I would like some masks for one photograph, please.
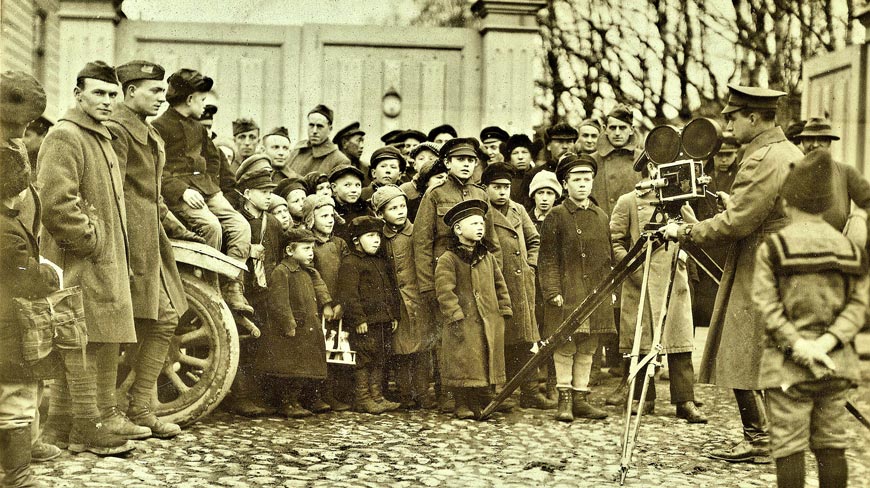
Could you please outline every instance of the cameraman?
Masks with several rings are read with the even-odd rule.
[[[777,100],[786,93],[755,87],[729,86],[729,99],[723,113],[736,139],[743,147],[743,153],[731,190],[731,196],[720,193],[725,211],[696,224],[669,224],[661,229],[668,239],[693,242],[700,245],[717,244],[730,244],[721,281],[717,295],[701,366],[700,381],[733,388],[743,424],[743,439],[729,448],[712,450],[708,455],[713,458],[733,462],[770,463],[768,428],[759,387],[759,369],[765,334],[764,321],[751,299],[752,284],[756,251],[766,235],[782,228],[787,222],[779,192],[791,162],[802,159],[802,152],[789,141],[775,121]]]

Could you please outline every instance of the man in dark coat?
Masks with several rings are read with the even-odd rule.
[[[712,451],[710,457],[731,462],[770,462],[767,420],[761,401],[759,372],[765,334],[764,321],[751,296],[757,249],[768,234],[778,231],[788,223],[779,194],[790,164],[802,157],[801,151],[787,139],[781,128],[775,124],[777,99],[786,93],[767,89],[731,85],[728,103],[723,111],[738,143],[744,145],[730,197],[724,201],[725,211],[696,224],[670,224],[663,228],[667,237],[704,245],[710,243],[731,243],[715,303],[701,366],[700,381],[732,388],[736,397],[743,426],[743,440],[728,448]]]
[[[135,379],[129,390],[130,402],[128,414],[134,423],[151,429],[151,433],[157,437],[171,437],[181,432],[178,425],[162,421],[156,417],[151,409],[152,390],[163,367],[169,346],[180,317],[188,309],[183,288],[169,240],[162,223],[168,212],[160,193],[165,154],[163,142],[156,130],[146,121],[146,117],[155,115],[165,100],[164,69],[159,65],[144,61],[133,61],[116,68],[125,95],[123,103],[117,104],[112,117],[106,124],[113,136],[112,145],[116,152],[124,179],[124,188],[127,216],[137,223],[129,228],[128,239],[135,252],[131,254],[130,265],[133,273],[130,282],[139,345],[134,364]]]

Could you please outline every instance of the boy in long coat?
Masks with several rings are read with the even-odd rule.
[[[444,386],[453,389],[456,405],[454,415],[460,419],[474,418],[478,414],[482,403],[488,400],[491,387],[505,383],[504,356],[504,320],[512,315],[509,291],[496,259],[483,242],[486,227],[484,217],[489,205],[484,200],[468,200],[455,205],[444,216],[444,222],[454,233],[455,237],[451,246],[439,257],[435,272],[435,286],[440,309],[447,322],[442,329],[441,378]]]
[[[589,199],[597,164],[590,156],[569,154],[563,157],[557,168],[557,175],[566,190],[567,198],[547,216],[542,227],[539,262],[543,297],[546,301],[544,335],[549,337],[611,270],[611,249],[608,216]],[[592,369],[592,358],[602,335],[615,333],[612,310],[603,306],[597,308],[590,318],[580,326],[570,340],[555,351],[554,358],[559,396],[556,419],[569,422],[578,417],[597,419],[607,418],[606,412],[593,406],[588,402],[589,382]]]
[[[503,263],[503,273],[509,291],[513,316],[505,322],[505,346],[506,372],[508,381],[519,371],[532,356],[531,348],[540,338],[535,313],[535,270],[537,266],[540,236],[524,207],[510,199],[514,169],[506,163],[492,163],[483,170],[480,182],[485,186],[493,212],[494,226],[502,247]],[[556,402],[539,393],[537,379],[532,378],[521,386],[521,407],[526,408],[537,408],[548,409],[555,408]]]

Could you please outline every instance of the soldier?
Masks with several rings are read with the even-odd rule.
[[[597,148],[597,144],[601,131],[601,127],[598,121],[594,119],[584,119],[577,128],[578,132],[578,142],[575,144],[574,149],[578,154],[591,154],[595,152]]]
[[[145,61],[132,61],[116,68],[124,95],[123,103],[117,104],[111,118],[106,124],[113,137],[112,142],[124,175],[124,191],[127,215],[136,223],[128,229],[129,246],[136,251],[130,254],[131,277],[130,284],[138,344],[134,365],[135,378],[129,390],[130,403],[127,413],[133,423],[148,428],[153,436],[163,438],[175,436],[182,431],[178,425],[161,421],[152,411],[151,398],[179,319],[188,308],[180,276],[176,266],[172,248],[162,223],[169,211],[162,199],[160,186],[165,159],[164,144],[156,130],[146,121],[146,117],[155,115],[165,100],[166,85],[163,80],[165,72],[161,66]]]
[[[766,235],[781,229],[788,222],[779,193],[790,163],[802,158],[801,150],[787,140],[781,128],[775,122],[777,100],[786,93],[762,88],[729,85],[730,94],[727,105],[722,111],[738,143],[743,144],[743,153],[729,198],[724,199],[725,211],[696,224],[669,224],[662,228],[668,238],[689,241],[702,245],[713,242],[731,242],[717,296],[701,366],[700,381],[732,388],[736,396],[743,427],[743,439],[729,448],[713,450],[709,456],[731,462],[770,462],[767,418],[761,401],[759,373],[765,333],[764,320],[751,298],[756,252]]]
[[[599,169],[593,188],[592,198],[609,217],[612,213],[613,208],[620,196],[634,190],[634,185],[640,180],[639,175],[633,170],[633,163],[636,157],[642,150],[636,139],[633,127],[633,114],[631,109],[621,103],[608,113],[606,121],[604,137],[599,137],[596,150],[592,155],[596,160]]]
[[[457,132],[450,124],[443,124],[430,130],[427,136],[427,141],[436,143],[440,145],[445,143],[447,140],[458,137]]]
[[[231,166],[234,172],[237,172],[240,163],[255,153],[260,140],[260,131],[259,127],[253,119],[247,118],[240,118],[232,121],[232,126],[233,138],[237,148],[236,159]]]
[[[488,164],[499,162],[503,162],[505,160],[500,150],[502,144],[506,142],[509,138],[509,134],[503,129],[497,126],[491,126],[483,128],[480,134],[480,139],[483,145],[483,149],[486,155],[489,157]]]
[[[282,126],[273,129],[263,137],[263,143],[264,153],[271,158],[271,168],[273,172],[272,178],[277,182],[286,178],[298,178],[301,176],[286,167],[291,149],[291,142],[288,129]]]
[[[361,130],[359,122],[353,122],[337,132],[333,139],[333,143],[336,144],[339,149],[350,161],[354,166],[365,174],[368,174],[368,165],[361,160],[365,142],[365,132]]]
[[[308,124],[307,129],[308,139],[300,141],[291,153],[287,167],[301,175],[305,175],[312,171],[318,171],[329,174],[335,167],[345,164],[350,164],[350,160],[340,151],[336,145],[329,140],[334,115],[332,110],[326,106],[321,104],[313,108],[307,115]]]

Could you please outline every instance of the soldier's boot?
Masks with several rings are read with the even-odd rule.
[[[77,418],[73,422],[72,428],[69,437],[69,444],[68,449],[75,453],[79,453],[87,451],[103,456],[121,454],[134,450],[135,446],[126,439],[108,431],[98,419],[81,419]]]
[[[162,421],[153,412],[149,406],[131,403],[127,413],[130,421],[137,425],[149,428],[153,436],[159,438],[171,438],[176,436],[182,432],[180,426],[174,423]]]
[[[370,383],[370,389],[372,400],[381,405],[384,411],[390,411],[397,410],[401,405],[400,403],[389,401],[383,395],[382,389],[384,372],[383,367],[377,366],[370,369],[370,375],[369,379]]]
[[[30,426],[0,430],[0,465],[4,473],[2,487],[35,488],[45,486],[37,481],[30,468],[31,458],[31,430]]]
[[[54,445],[61,449],[66,449],[69,444],[69,438],[74,418],[70,415],[49,415],[43,428],[41,440],[45,443]]]
[[[453,391],[453,395],[455,403],[454,414],[455,418],[462,420],[471,419],[475,417],[474,411],[470,408],[469,403],[471,395],[471,389],[467,388],[457,388]]]
[[[334,393],[336,384],[334,378],[327,378],[322,384],[324,389],[322,397],[323,401],[328,404],[333,412],[342,412],[350,410],[351,406],[340,401],[336,398]]]
[[[248,302],[244,295],[242,282],[239,279],[226,281],[222,288],[222,296],[228,307],[232,310],[237,312],[251,315],[254,311]]]
[[[749,390],[734,390],[743,426],[744,439],[728,448],[716,449],[707,453],[707,457],[734,463],[747,462],[759,464],[766,464],[771,463],[768,428],[766,415],[762,403],[761,392]]]
[[[575,418],[600,419],[606,419],[609,413],[592,405],[588,401],[588,391],[573,391],[572,413]]]
[[[63,450],[52,444],[46,443],[41,440],[38,440],[31,445],[31,463],[45,462],[59,457]]]
[[[118,436],[126,439],[135,440],[151,437],[152,433],[151,429],[145,426],[135,424],[122,412],[116,407],[111,407],[108,411],[102,415],[101,421],[103,429]]]
[[[550,399],[545,395],[539,391],[537,381],[532,380],[521,385],[520,408],[548,409],[552,409],[556,408],[558,402]]]
[[[558,421],[567,422],[571,422],[575,419],[572,410],[572,390],[569,388],[558,388],[558,399],[557,410],[554,418]]]

